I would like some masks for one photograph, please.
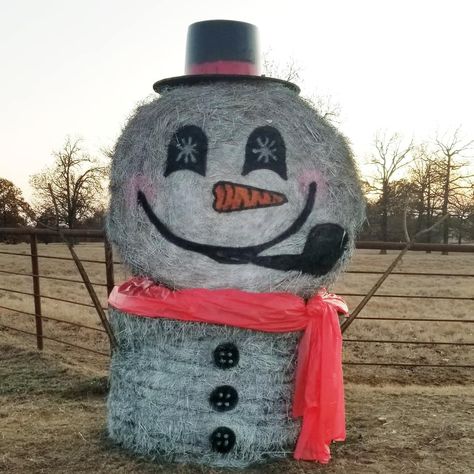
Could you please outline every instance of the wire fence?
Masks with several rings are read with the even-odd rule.
[[[36,338],[36,345],[39,350],[43,349],[45,341],[50,341],[106,357],[110,356],[110,351],[103,350],[67,340],[58,336],[45,335],[43,331],[43,322],[48,321],[58,325],[70,326],[83,331],[92,331],[106,340],[106,327],[99,327],[68,320],[56,315],[44,314],[41,303],[50,300],[86,308],[92,312],[106,309],[106,301],[102,302],[100,308],[90,300],[82,301],[46,294],[41,289],[40,280],[47,280],[84,285],[84,279],[42,274],[40,268],[40,259],[52,259],[61,262],[73,262],[74,258],[57,255],[47,255],[38,253],[38,235],[58,235],[58,232],[47,229],[23,228],[0,228],[0,236],[11,234],[30,236],[30,252],[19,252],[4,250],[7,246],[1,246],[0,255],[29,258],[31,262],[31,271],[18,271],[4,268],[0,268],[1,275],[31,279],[32,291],[8,287],[0,287],[0,291],[30,297],[34,305],[34,312],[12,307],[1,302],[0,307],[0,314],[23,316],[35,321],[35,332],[10,324],[15,318],[8,319],[9,324],[4,324],[3,318],[0,324],[0,329],[27,334]],[[60,235],[66,239],[94,238],[102,242],[104,259],[81,258],[81,262],[86,263],[103,265],[104,281],[92,281],[92,286],[97,287],[109,294],[114,285],[114,265],[121,265],[121,261],[114,261],[113,250],[101,230],[63,230]],[[474,342],[451,340],[413,340],[393,338],[353,338],[349,336],[344,338],[346,344],[379,345],[392,345],[397,344],[410,346],[469,347],[474,346]],[[407,315],[402,317],[370,315],[358,316],[358,320],[373,323],[381,321],[414,322],[425,324],[445,324],[460,323],[465,327],[474,323],[474,319],[450,317],[436,318],[419,315]],[[474,363],[452,364],[424,360],[399,363],[377,357],[377,360],[358,361],[354,360],[345,361],[345,365],[396,367],[421,367],[470,369],[474,368]],[[428,300],[458,301],[462,303],[474,302],[474,279],[471,291],[468,295],[414,295],[398,293],[373,294],[373,298]],[[423,278],[444,277],[470,279],[474,278],[474,272],[454,273],[407,271],[393,270],[390,275],[397,276]],[[474,254],[474,245],[414,244],[410,251],[459,252]],[[383,242],[358,242],[357,247],[361,249],[394,250],[403,249],[405,243]],[[362,275],[380,275],[385,272],[378,270],[349,270],[347,274]],[[363,292],[339,292],[344,297],[366,297]]]

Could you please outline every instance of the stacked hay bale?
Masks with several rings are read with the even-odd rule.
[[[307,298],[335,280],[351,255],[356,231],[363,219],[363,200],[352,156],[344,138],[284,82],[258,78],[218,76],[206,79],[164,84],[160,97],[138,108],[118,140],[113,159],[107,233],[133,274],[176,291],[188,288],[216,290],[230,288],[253,293],[289,293]],[[283,457],[292,451],[301,425],[291,414],[297,347],[302,332],[263,332],[235,327],[231,319],[220,324],[180,321],[162,315],[152,318],[111,307],[110,317],[119,345],[112,358],[108,424],[110,437],[131,451],[177,462],[195,462],[218,466],[242,467],[265,459]],[[218,192],[243,192],[249,195],[230,196]]]

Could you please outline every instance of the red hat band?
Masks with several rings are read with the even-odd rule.
[[[187,65],[185,73],[188,74],[212,74],[235,75],[258,75],[258,67],[253,63],[242,61],[218,60],[220,61],[213,61],[196,64]]]

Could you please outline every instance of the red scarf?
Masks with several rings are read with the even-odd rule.
[[[326,464],[330,458],[329,444],[333,441],[341,441],[345,439],[344,395],[342,369],[342,339],[338,317],[338,312],[347,314],[348,310],[343,300],[335,295],[321,292],[306,302],[300,297],[285,293],[254,293],[231,289],[220,290],[198,289],[170,290],[145,278],[133,278],[114,288],[109,297],[110,306],[124,312],[140,316],[153,318],[157,317],[183,321],[224,325],[266,332],[291,332],[304,330],[304,335],[299,343],[292,417],[302,417],[302,424],[294,454],[294,459],[313,460]]]

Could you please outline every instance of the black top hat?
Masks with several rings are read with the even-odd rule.
[[[182,85],[189,85],[219,81],[239,81],[243,80],[260,81],[269,81],[282,84],[298,92],[300,87],[290,82],[260,75],[258,60],[258,50],[257,27],[249,23],[227,20],[209,20],[191,24],[188,29],[187,42],[185,75],[161,80],[152,85],[157,93],[167,88]]]

